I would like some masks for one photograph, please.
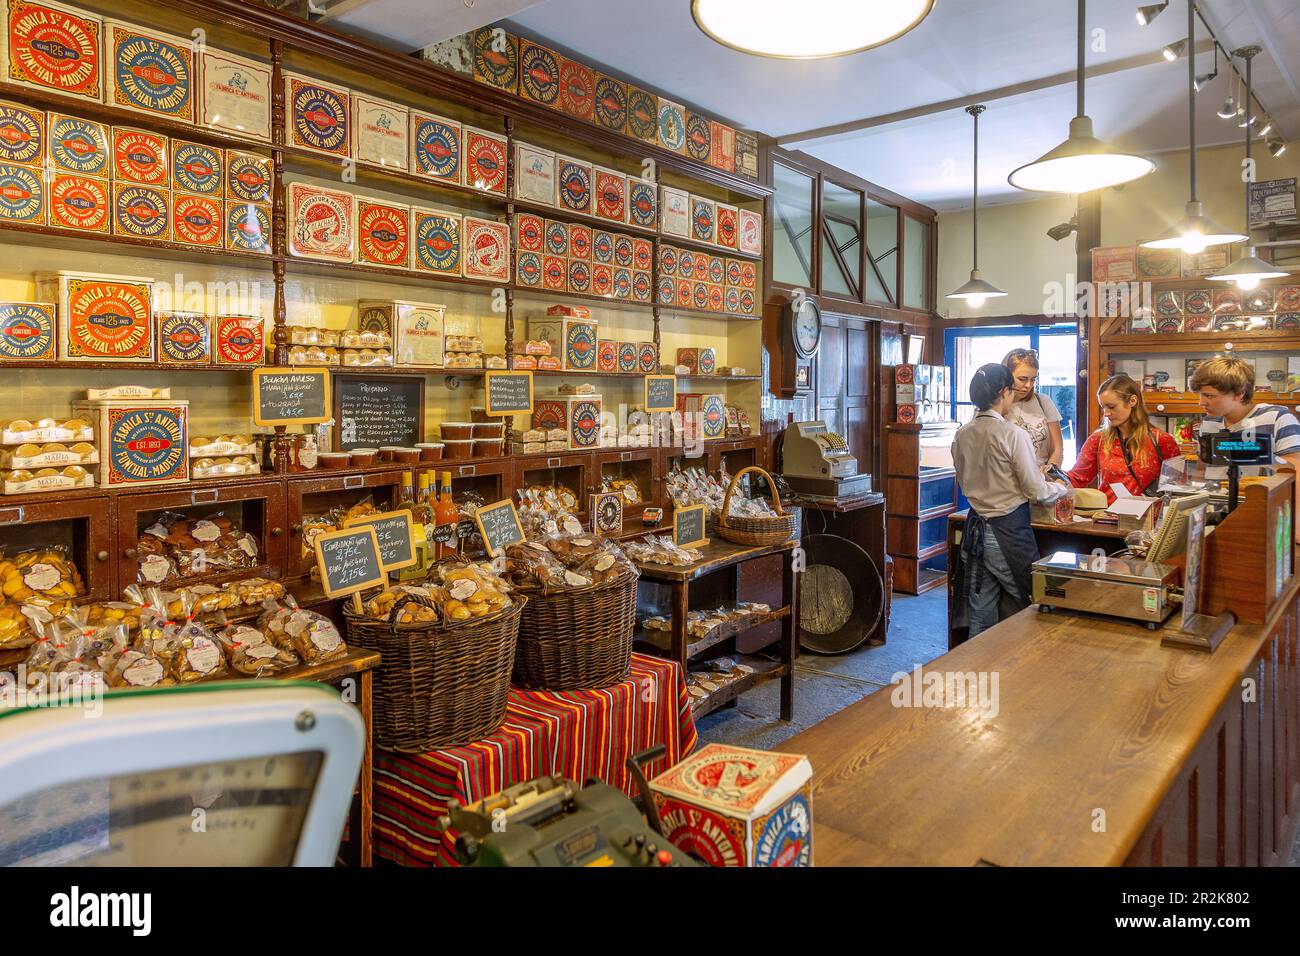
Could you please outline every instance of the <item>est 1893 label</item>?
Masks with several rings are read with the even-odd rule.
[[[409,212],[408,208],[385,203],[358,199],[358,260],[363,263],[400,268],[407,268],[409,264],[408,226]]]
[[[113,408],[106,414],[110,464],[108,471],[109,485],[182,479],[187,475],[186,442],[186,409],[182,406]]]
[[[51,225],[78,230],[103,233],[108,231],[109,217],[108,210],[109,202],[104,181],[95,178],[70,175],[55,175],[50,186],[49,220]]]
[[[223,212],[221,200],[214,198],[176,193],[173,197],[172,231],[174,240],[187,244],[222,248]]]
[[[169,175],[167,160],[167,137],[145,131],[116,126],[113,130],[113,173],[114,179],[161,187],[167,187]]]
[[[210,332],[207,317],[200,314],[174,312],[159,314],[159,361],[163,363],[206,363],[210,361]]]
[[[226,158],[226,198],[251,202],[270,202],[272,176],[270,159],[254,154],[228,151]]]
[[[54,305],[17,302],[0,302],[0,359],[13,359],[30,360],[54,357]]]
[[[40,166],[44,159],[44,143],[45,113],[14,103],[0,103],[0,161],[27,165]]]

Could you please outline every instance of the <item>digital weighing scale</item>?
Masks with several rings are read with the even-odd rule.
[[[173,688],[106,692],[95,706],[31,707],[0,711],[0,865],[153,866],[333,866],[360,768],[365,739],[364,725],[355,707],[326,685],[285,681],[232,681]]]

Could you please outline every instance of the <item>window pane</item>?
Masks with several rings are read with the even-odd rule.
[[[1077,333],[1039,335],[1039,353],[1040,366],[1038,388],[1054,402],[1062,417],[1061,423],[1063,443],[1063,465],[1067,469],[1073,466],[1077,455],[1077,447],[1086,436],[1079,436],[1076,419]]]
[[[905,216],[904,225],[904,288],[903,303],[907,306],[917,308],[928,308],[928,299],[926,285],[928,270],[929,242],[929,225]]]
[[[893,304],[897,301],[897,243],[898,209],[867,199],[867,238],[869,254],[876,265],[876,270],[868,268],[867,273],[868,300]]]
[[[823,224],[823,250],[821,266],[822,291],[832,292],[855,298],[859,298],[860,280],[859,271],[862,234],[861,221],[861,193],[823,180],[822,214]]]
[[[773,267],[773,280],[804,288],[811,288],[812,228],[812,213],[813,179],[778,163],[773,164],[775,221],[773,227],[774,260]]]

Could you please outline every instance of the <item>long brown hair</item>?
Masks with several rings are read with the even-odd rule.
[[[1125,374],[1119,374],[1110,377],[1102,383],[1097,392],[1098,400],[1105,391],[1113,392],[1126,402],[1131,397],[1138,399],[1129,412],[1130,433],[1125,442],[1131,460],[1136,463],[1150,450],[1153,430],[1143,399],[1141,385]],[[1100,445],[1102,454],[1108,454],[1116,436],[1117,429],[1112,429],[1108,422],[1102,425]]]
[[[1028,364],[1036,371],[1040,371],[1040,366],[1036,350],[1019,348],[1009,351],[1001,363],[1012,373],[1013,383],[1016,370],[1019,364]],[[1024,401],[1028,401],[1036,395],[1036,383],[1031,389],[1029,394]]]

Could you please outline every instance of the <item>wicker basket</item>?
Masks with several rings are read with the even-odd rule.
[[[783,509],[778,489],[770,474],[759,466],[749,466],[740,470],[732,479],[725,496],[721,511],[716,524],[716,532],[720,537],[737,544],[752,546],[769,546],[784,543],[794,535],[798,516]],[[757,472],[765,478],[772,492],[773,502],[777,515],[773,517],[734,517],[729,515],[730,503],[740,480],[748,472]]]
[[[526,689],[571,690],[600,688],[625,680],[630,672],[632,637],[634,632],[638,573],[630,568],[613,581],[580,589],[549,594],[531,594],[522,616],[512,678],[515,685]]]
[[[349,605],[344,605],[348,643],[382,653],[375,675],[373,728],[376,745],[385,749],[406,752],[422,752],[470,743],[490,735],[504,723],[520,619],[528,598],[516,596],[512,605],[492,616],[448,626],[442,622],[395,624],[397,613],[405,603],[425,603],[409,595],[395,605],[387,622],[357,614]]]

